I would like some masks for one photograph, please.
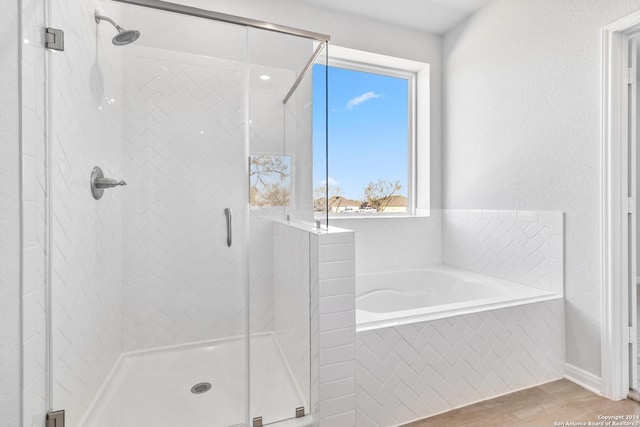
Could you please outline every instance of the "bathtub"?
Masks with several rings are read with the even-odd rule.
[[[356,317],[357,331],[362,331],[433,320],[560,298],[561,295],[527,286],[444,265],[438,265],[429,268],[358,275],[356,279]]]
[[[564,302],[561,295],[442,265],[423,269],[356,275],[356,425],[379,427],[400,426],[456,408],[562,378],[564,374]]]

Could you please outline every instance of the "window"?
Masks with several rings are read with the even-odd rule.
[[[328,179],[323,168],[314,168],[314,210],[321,212],[328,208],[330,214],[371,216],[415,214],[418,207],[416,193],[416,133],[415,129],[416,77],[423,64],[416,70],[415,62],[409,61],[413,66],[401,69],[388,67],[380,58],[389,58],[368,54],[378,59],[375,63],[331,58],[329,67],[328,120]],[[324,158],[324,129],[314,129],[314,138],[319,138],[314,145],[314,158]],[[324,114],[323,86],[316,88],[318,96],[314,96],[314,110]],[[325,73],[325,65],[314,65],[314,73]],[[326,198],[327,185],[329,199],[327,204]],[[332,47],[331,52],[341,48]]]

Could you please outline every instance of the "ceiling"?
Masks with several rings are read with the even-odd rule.
[[[369,19],[427,32],[441,34],[449,30],[489,2],[491,0],[298,0],[317,7],[364,17]]]

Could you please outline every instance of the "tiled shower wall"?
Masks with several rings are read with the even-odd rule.
[[[131,46],[125,57],[125,171],[129,183],[125,197],[124,230],[124,351],[237,335],[244,332],[244,283],[241,247],[247,243],[250,260],[251,333],[271,330],[273,325],[272,219],[284,217],[285,207],[251,207],[248,215],[250,236],[249,243],[242,241],[242,231],[245,227],[247,194],[244,121],[245,108],[243,104],[247,69],[244,63],[145,47]],[[285,125],[289,135],[296,133],[296,121],[285,122],[282,98],[295,78],[294,71],[251,64],[249,72],[250,153],[288,154],[296,159],[299,149],[312,150],[309,141],[300,137],[292,147],[285,147]],[[235,244],[230,248],[226,247],[225,206],[234,209]],[[268,84],[258,77],[264,73],[272,77]],[[295,97],[289,100],[294,107],[300,101]]]
[[[238,335],[245,331],[245,297],[241,232],[245,220],[244,175],[245,171],[243,99],[245,79],[242,63],[132,45],[125,55],[124,76],[124,124],[124,166],[127,183],[124,199],[123,231],[124,235],[123,284],[124,351],[128,351]],[[236,240],[230,248],[226,245],[225,207],[233,208]]]
[[[108,11],[102,1],[54,1],[51,6],[51,25],[66,29],[65,52],[51,55],[52,89],[51,100],[51,166],[52,212],[50,224],[53,242],[51,255],[52,269],[51,285],[52,291],[53,408],[65,408],[68,425],[76,425],[121,353],[122,253],[122,189],[108,190],[99,202],[92,197],[88,183],[93,166],[100,166],[108,177],[119,178],[123,176],[122,153],[122,50],[112,45],[112,28],[105,26],[97,27],[92,17],[94,9],[101,9],[118,19],[115,8]]]

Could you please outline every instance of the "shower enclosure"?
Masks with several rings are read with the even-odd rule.
[[[258,426],[311,415],[310,335],[308,290],[299,301],[284,300],[274,277],[272,239],[273,220],[313,221],[312,164],[326,165],[326,159],[312,159],[312,122],[326,120],[325,112],[312,111],[312,79],[327,79],[307,72],[315,62],[326,63],[327,36],[154,0],[49,0],[47,26],[64,31],[64,50],[48,54],[48,255],[49,403],[52,420],[63,410],[67,426]],[[287,324],[292,312],[305,321]]]

